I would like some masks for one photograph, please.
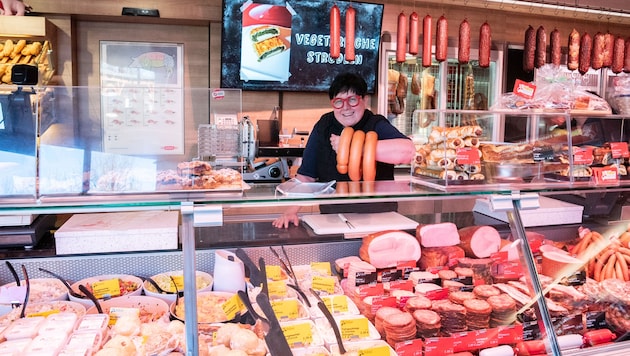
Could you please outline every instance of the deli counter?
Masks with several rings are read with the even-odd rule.
[[[349,350],[391,350],[392,355],[421,350],[423,355],[462,352],[520,352],[577,355],[590,353],[622,355],[627,347],[627,265],[627,223],[585,219],[580,208],[577,223],[551,219],[543,225],[526,222],[526,213],[541,208],[548,197],[614,194],[623,198],[628,185],[619,168],[627,163],[627,149],[608,147],[611,165],[577,160],[571,136],[569,132],[546,143],[534,162],[535,145],[521,144],[518,150],[528,150],[532,162],[518,162],[524,167],[535,167],[514,179],[487,168],[482,148],[453,158],[480,160],[464,164],[478,166],[485,178],[474,181],[448,177],[450,147],[434,147],[436,164],[423,154],[421,145],[410,171],[389,182],[321,182],[308,188],[292,180],[280,183],[249,183],[237,178],[250,167],[241,145],[253,130],[239,118],[239,93],[214,89],[186,89],[179,93],[162,91],[154,96],[160,103],[115,101],[133,94],[133,88],[47,88],[31,88],[29,108],[36,131],[23,133],[26,149],[1,142],[1,218],[50,215],[95,218],[97,227],[109,227],[75,237],[69,247],[76,248],[82,241],[85,249],[30,257],[28,250],[5,255],[8,262],[25,267],[31,278],[50,277],[38,268],[44,267],[75,281],[97,275],[128,274],[146,276],[172,270],[183,270],[185,306],[197,305],[197,269],[214,274],[215,288],[224,276],[214,272],[221,252],[242,249],[254,262],[263,259],[272,272],[281,264],[273,251],[283,248],[294,266],[308,270],[293,282],[308,293],[310,287],[322,294],[345,294],[366,320],[365,332],[344,331],[343,345]],[[317,229],[330,224],[317,208],[322,205],[372,203],[377,204],[394,201],[401,207],[423,207],[430,202],[432,207],[417,213],[397,212],[382,225],[353,214],[332,217],[342,226],[332,231]],[[150,247],[162,226],[154,220],[138,220],[133,236],[109,231],[126,221],[99,226],[112,214],[148,214],[174,213],[175,245]],[[237,138],[235,155],[198,160],[198,126],[208,124]],[[209,344],[195,307],[185,308],[187,354],[193,354]],[[302,205],[302,225],[284,230],[270,227],[276,210],[293,205]],[[403,315],[414,325],[408,335],[397,334],[383,324],[378,306]],[[501,146],[483,136],[504,112],[475,112],[478,142]],[[310,342],[290,340],[294,355],[316,346],[323,346],[323,354],[334,354],[336,340],[312,336]],[[435,110],[425,114],[435,115],[435,127],[452,128],[456,117],[467,113]],[[449,214],[440,207],[473,201],[475,214]],[[172,114],[160,106],[163,115],[151,116],[151,104],[176,105],[163,98],[183,98]],[[312,333],[330,329],[315,312],[296,319],[315,324]],[[479,204],[485,204],[488,214],[503,212],[506,218],[478,221]],[[315,284],[324,278],[317,262],[329,264],[332,284]],[[578,175],[585,167],[605,172],[598,177]],[[535,122],[543,122],[548,113],[524,113]],[[3,284],[13,281],[12,273],[3,269],[0,278]],[[172,133],[168,143],[153,141],[164,131]],[[286,329],[295,322],[285,315],[279,322]],[[601,119],[623,120],[627,117],[609,114]],[[531,144],[541,140],[535,133],[524,141]],[[439,317],[441,326],[429,321],[428,315]],[[223,236],[241,236],[231,241],[219,241]],[[551,113],[569,120],[571,113]],[[263,242],[246,241],[265,234]],[[188,98],[195,98],[196,109],[192,111]],[[138,242],[119,249],[124,241]],[[95,250],[97,245],[108,246],[108,250]],[[454,137],[467,142],[470,135]],[[562,234],[552,228],[562,224]],[[67,238],[55,235],[55,243]],[[375,228],[357,230],[373,223]],[[354,263],[341,262],[354,256]],[[62,225],[54,233],[65,232]]]

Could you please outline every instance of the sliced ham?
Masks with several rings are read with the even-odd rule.
[[[421,256],[421,252],[420,245],[416,237],[406,232],[398,230],[389,230],[371,234],[363,238],[362,244],[359,250],[359,254],[362,259],[377,268],[385,268],[394,267],[400,262],[412,261],[417,262]]]
[[[422,247],[441,247],[458,245],[460,242],[460,237],[458,233],[457,227],[454,223],[447,222],[443,223],[420,225],[416,228],[416,235]]]
[[[494,227],[488,226],[468,226],[470,227],[465,227],[459,230],[459,235],[461,242],[460,246],[465,250],[467,257],[480,258],[485,258],[490,256],[494,253],[498,252],[501,246],[501,237],[498,231]]]

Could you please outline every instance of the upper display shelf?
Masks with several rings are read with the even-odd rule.
[[[101,87],[30,87],[8,86],[0,95],[0,198],[3,202],[2,214],[18,209],[64,210],[68,207],[85,206],[89,209],[124,209],[128,206],[165,207],[184,201],[223,203],[290,202],[312,200],[328,203],[358,199],[375,201],[398,199],[441,198],[454,194],[487,194],[496,192],[600,189],[625,189],[630,183],[627,177],[628,154],[625,116],[608,116],[585,120],[563,112],[543,113],[522,110],[504,111],[416,111],[413,136],[419,151],[410,172],[394,182],[356,183],[337,185],[322,195],[285,194],[275,189],[277,184],[261,184],[245,179],[255,166],[251,153],[257,142],[256,125],[241,116],[241,90],[184,88],[178,80],[143,85],[126,83],[132,78],[136,79],[150,69],[129,65],[125,71],[106,66],[102,69],[104,80]],[[619,125],[616,130],[602,130],[618,138],[585,143],[576,141],[588,136],[585,132],[589,120]],[[522,137],[505,138],[498,134],[506,124],[505,117],[516,117],[523,125]],[[110,46],[106,49],[115,53],[135,50]],[[153,75],[171,76],[161,66]],[[568,129],[575,118],[581,126]]]

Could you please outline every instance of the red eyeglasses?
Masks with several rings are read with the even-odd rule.
[[[355,107],[359,105],[361,98],[361,96],[357,95],[353,95],[346,98],[335,98],[331,100],[331,103],[334,109],[339,109],[343,108],[345,103],[346,103],[351,107]]]

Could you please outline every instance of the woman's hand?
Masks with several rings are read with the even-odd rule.
[[[331,134],[330,141],[332,147],[335,152],[337,152],[340,137],[339,135]]]
[[[30,6],[26,4],[20,0],[0,0],[2,7],[0,11],[0,15],[6,15],[10,16],[11,15],[22,16],[26,13],[30,11]]]
[[[295,226],[299,226],[299,218],[297,214],[299,210],[299,207],[290,207],[280,216],[273,221],[272,224],[274,227],[281,228],[288,228],[292,222]]]

